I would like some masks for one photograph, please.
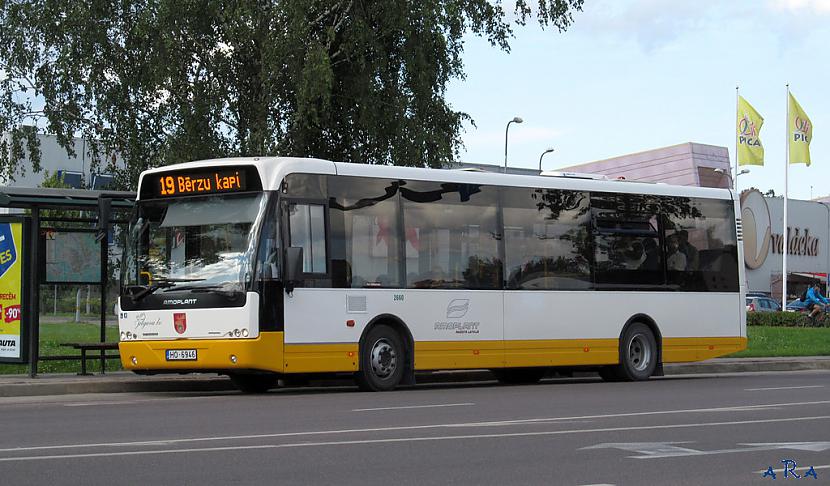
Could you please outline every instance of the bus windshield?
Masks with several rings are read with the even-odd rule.
[[[144,201],[140,201],[129,228],[123,282],[126,287],[162,285],[168,291],[194,289],[230,291],[243,291],[250,280],[256,246],[255,231],[266,207],[266,197],[264,193],[239,195],[215,195],[204,197]]]

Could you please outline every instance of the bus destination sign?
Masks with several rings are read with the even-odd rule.
[[[218,171],[191,173],[161,174],[158,178],[155,186],[158,190],[155,197],[164,197],[247,191],[246,172],[242,170],[234,170],[232,171]]]

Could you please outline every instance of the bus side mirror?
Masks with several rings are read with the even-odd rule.
[[[285,280],[284,284],[285,290],[290,296],[293,292],[294,287],[299,278],[303,264],[303,249],[300,247],[290,247],[286,249],[285,266]]]

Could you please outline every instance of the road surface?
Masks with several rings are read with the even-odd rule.
[[[257,396],[236,393],[114,394],[0,398],[0,472],[3,484],[384,484],[487,484],[622,485],[777,484],[795,471],[808,484],[830,484],[830,371],[808,371],[667,377],[639,383],[606,383],[594,378],[550,380],[531,386],[500,386],[493,382],[420,386],[388,393],[362,393],[351,387],[288,389]],[[762,476],[772,466],[776,479]]]

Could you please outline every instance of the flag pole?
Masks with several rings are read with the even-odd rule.
[[[787,259],[789,251],[788,218],[788,178],[789,160],[790,130],[789,126],[790,118],[790,104],[789,100],[790,96],[789,87],[787,83],[787,117],[785,125],[785,182],[784,197],[783,220],[783,241],[784,245],[783,254],[782,276],[783,280],[782,305],[786,309],[787,301]]]
[[[735,165],[734,169],[733,182],[734,190],[736,197],[738,194],[738,185],[737,183],[739,167],[738,155],[739,133],[739,123],[737,119],[740,113],[739,110],[739,86],[736,85],[736,123],[738,123],[735,128]]]

